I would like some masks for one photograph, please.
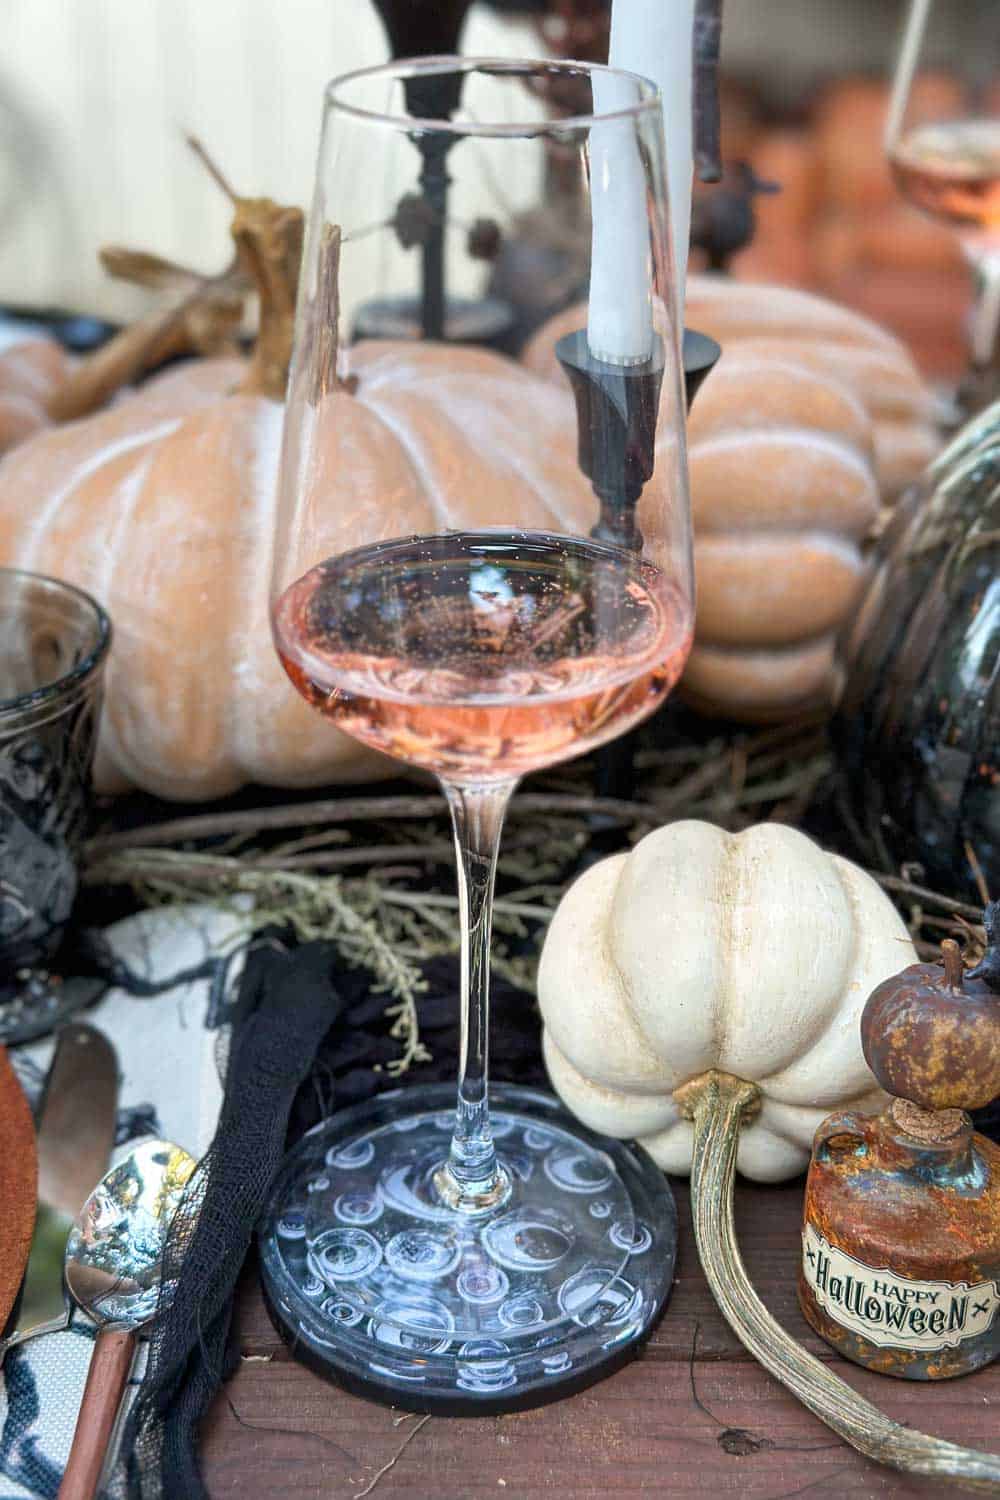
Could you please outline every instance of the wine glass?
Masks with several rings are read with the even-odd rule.
[[[538,1091],[487,1087],[489,958],[494,879],[504,811],[521,775],[601,746],[652,713],[676,683],[691,647],[693,619],[690,519],[661,111],[654,85],[631,75],[579,64],[438,58],[398,62],[337,79],[327,90],[315,193],[304,259],[286,417],[272,583],[272,627],[277,650],[293,684],[336,729],[439,779],[450,807],[457,850],[462,963],[461,1040],[457,1090],[402,1089],[325,1122],[289,1157],[263,1241],[267,1296],[296,1345],[362,1388],[427,1409],[520,1404],[592,1378],[646,1333],[664,1302],[672,1270],[672,1202],[665,1181],[642,1152],[598,1137]],[[592,208],[590,307],[556,349],[548,383],[500,354],[415,342],[345,344],[352,315],[390,264],[396,284],[439,329],[447,326],[451,301],[483,290],[489,270],[470,250],[469,224],[490,224],[494,243],[544,191],[546,153],[573,153]],[[562,82],[583,88],[591,114],[548,120],[541,85]]]
[[[954,230],[974,274],[976,290],[970,328],[969,370],[959,393],[958,404],[963,418],[983,408],[1000,395],[1000,7],[992,0],[911,0],[892,89],[886,132],[886,148],[898,188],[915,207]]]

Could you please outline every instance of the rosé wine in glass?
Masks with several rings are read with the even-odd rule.
[[[310,703],[347,732],[373,748],[437,774],[468,779],[511,778],[587,751],[635,725],[666,697],[681,673],[693,640],[691,606],[655,566],[632,554],[597,542],[544,533],[483,531],[406,539],[365,547],[320,564],[285,590],[273,608],[277,648],[290,678]]]

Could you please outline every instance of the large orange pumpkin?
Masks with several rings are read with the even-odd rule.
[[[16,336],[0,352],[0,453],[4,453],[17,443],[49,423],[47,404],[54,392],[66,378],[72,367],[72,359],[56,341],[42,335],[29,335],[22,337]]]
[[[216,798],[251,780],[289,787],[365,778],[388,764],[333,728],[300,700],[281,672],[268,631],[268,591],[283,410],[266,391],[282,391],[290,341],[292,288],[274,275],[263,306],[262,333],[253,367],[231,360],[199,360],[154,378],[119,406],[31,439],[0,463],[0,562],[56,574],[91,590],[109,609],[115,629],[97,768],[98,783],[108,789],[131,783],[170,798]],[[302,567],[348,547],[360,533],[373,540],[372,511],[378,512],[386,536],[476,524],[504,513],[511,525],[573,530],[590,527],[595,501],[578,468],[572,397],[497,354],[445,346],[376,342],[351,350],[357,390],[338,389],[325,398],[318,418],[328,425],[329,503]],[[249,247],[261,275],[289,258],[280,244]]]

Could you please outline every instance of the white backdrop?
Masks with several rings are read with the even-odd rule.
[[[182,129],[199,133],[239,190],[307,204],[311,186],[323,84],[338,72],[383,61],[388,48],[370,0],[0,0],[0,303],[56,304],[122,318],[137,309],[135,295],[106,281],[95,261],[98,245],[114,242],[147,248],[215,270],[228,255],[227,206],[181,143]],[[724,62],[731,74],[751,76],[780,103],[813,91],[820,78],[859,67],[890,69],[903,0],[735,0],[725,9]],[[466,53],[536,56],[541,48],[533,27],[474,5],[462,42]],[[963,17],[999,0],[948,0],[958,46]]]
[[[309,204],[324,82],[341,71],[382,62],[388,53],[380,22],[367,0],[2,0],[3,47],[0,51],[0,303],[66,307],[122,319],[148,301],[105,277],[95,258],[100,244],[115,243],[149,249],[209,270],[220,269],[229,256],[227,203],[182,142],[185,129],[199,134],[238,191]],[[462,50],[483,55],[538,55],[541,48],[533,28],[475,6],[467,23]]]

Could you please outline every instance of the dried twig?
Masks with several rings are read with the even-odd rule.
[[[119,333],[82,362],[54,391],[45,405],[50,418],[58,422],[74,420],[100,408],[116,392],[170,357],[200,349],[201,353],[223,345],[236,328],[242,313],[242,296],[232,288],[230,270],[217,277],[206,277],[174,306],[148,315]]]
[[[459,902],[450,879],[453,845],[445,799],[431,791],[351,794],[272,807],[216,811],[95,837],[85,849],[84,882],[130,884],[143,899],[229,902],[251,928],[274,923],[290,925],[301,937],[325,937],[336,944],[346,964],[367,968],[389,999],[388,1021],[401,1053],[386,1068],[394,1077],[426,1055],[419,1037],[418,1004],[428,960],[459,951]],[[532,791],[514,797],[500,861],[493,968],[515,985],[532,992],[542,934],[590,842],[595,814],[619,825],[624,846],[678,816],[705,818],[735,832],[761,817],[798,822],[832,769],[827,739],[816,723],[802,723],[639,752],[636,801],[590,796],[591,767],[576,762],[535,780]],[[980,908],[922,885],[922,872],[905,867],[898,873],[871,872],[906,913],[909,932],[921,956],[936,957],[939,934],[964,931],[966,954],[975,954],[982,930]]]
[[[428,909],[436,906],[453,910],[458,910],[458,898],[438,893],[420,893],[384,890],[381,899],[388,904]],[[553,909],[497,897],[493,905],[494,916],[510,916],[526,920],[546,923],[552,920]]]
[[[392,1469],[402,1456],[405,1450],[430,1419],[429,1413],[421,1417],[407,1435],[392,1458],[378,1470],[365,1488],[354,1495],[353,1500],[363,1500],[367,1496],[371,1494],[384,1475]]]
[[[727,777],[730,772],[730,761],[728,756],[705,761],[676,784],[656,794],[656,805],[657,821],[664,821],[666,815],[678,808],[688,808],[698,796]]]
[[[196,882],[215,874],[225,878],[233,873],[233,860],[243,871],[334,871],[352,868],[368,868],[410,860],[422,865],[450,863],[454,857],[454,845],[451,841],[412,845],[376,845],[289,855],[281,852],[247,854],[238,858],[230,854],[207,855],[193,854],[186,864],[184,851],[171,852],[170,875],[175,879],[193,878]],[[84,885],[110,884],[155,878],[163,872],[161,857],[165,850],[130,850],[125,864],[114,855],[97,860],[86,868],[82,877]]]
[[[92,838],[86,848],[90,859],[129,848],[175,845],[236,833],[261,834],[286,828],[313,828],[326,823],[379,822],[404,818],[420,819],[440,816],[445,806],[443,796],[414,794],[388,797],[375,795],[328,799],[277,806],[193,815]]]
[[[436,794],[349,797],[245,810],[196,815],[95,837],[88,842],[86,853],[91,862],[107,854],[130,848],[174,845],[240,832],[256,835],[285,828],[316,827],[324,823],[383,822],[406,818],[417,820],[441,817],[445,809],[444,798]],[[513,798],[509,819],[540,814],[561,814],[598,815],[616,820],[626,825],[644,821],[656,825],[663,821],[662,809],[654,803],[565,794],[527,794]]]
[[[981,920],[982,914],[981,910],[972,904],[955,899],[916,884],[899,876],[890,875],[877,871],[870,871],[873,877],[885,890],[966,918],[977,923]]]
[[[191,133],[185,133],[185,142],[202,164],[225,196],[235,205],[239,200],[239,196],[225,177],[218,165],[209,153],[200,139]]]
[[[975,849],[970,840],[966,839],[964,843],[964,852],[981,900],[984,907],[990,904],[991,897],[987,882]]]

